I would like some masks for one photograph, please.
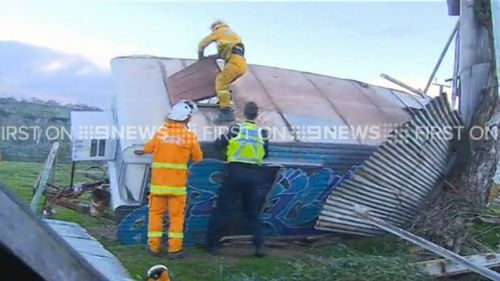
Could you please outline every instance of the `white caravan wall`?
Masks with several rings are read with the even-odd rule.
[[[151,158],[146,156],[138,156],[134,155],[133,151],[139,148],[151,137],[154,132],[154,128],[158,128],[163,125],[164,117],[169,111],[170,107],[164,83],[164,78],[162,74],[161,63],[156,59],[149,59],[130,57],[125,58],[116,58],[111,61],[112,75],[114,83],[115,95],[115,102],[114,107],[117,123],[117,127],[121,130],[122,134],[120,138],[120,152],[124,163],[150,163]],[[147,166],[143,165],[130,165],[122,176],[122,180],[119,188],[122,194],[124,190],[121,188],[127,187],[134,200],[139,200],[142,193],[143,181]]]
[[[144,59],[131,57],[133,58],[115,58],[111,62],[115,93],[116,94],[114,107],[117,119],[117,125],[123,129],[123,126],[127,126],[128,134],[128,138],[121,138],[121,147],[122,151],[133,145],[144,144],[151,136],[141,136],[141,130],[144,132],[152,126],[160,127],[163,123],[165,115],[169,112],[170,107],[162,75],[161,64],[157,59]],[[136,160],[134,155],[127,153],[124,157],[125,161],[132,160]]]

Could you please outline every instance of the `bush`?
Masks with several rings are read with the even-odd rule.
[[[11,115],[10,112],[6,111],[8,110],[0,109],[0,117],[9,117]]]

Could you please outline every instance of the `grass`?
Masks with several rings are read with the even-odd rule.
[[[151,257],[146,253],[144,245],[123,246],[114,244],[116,245],[107,245],[107,248],[120,258],[121,262],[126,266],[133,278],[140,280],[143,278],[145,270],[151,266],[157,264],[162,263],[166,264],[172,273],[175,280],[194,280],[219,281],[229,276],[241,273],[250,274],[258,274],[264,276],[269,276],[273,273],[275,268],[285,265],[286,261],[281,258],[272,257],[256,258],[251,256],[243,257],[211,256],[197,248],[190,248],[186,250],[187,258],[179,260],[170,261],[166,261],[164,257]]]
[[[14,194],[18,196],[22,201],[29,205],[33,192],[33,186],[44,163],[11,162],[0,161],[0,178],[3,183],[12,190]],[[83,227],[102,226],[106,224],[101,220],[97,219],[84,215],[77,212],[63,208],[56,208],[56,219],[74,222],[79,224]],[[65,186],[69,185],[70,173],[71,165],[67,164],[61,164],[56,167],[56,177],[53,183],[58,186]],[[75,182],[80,182],[86,180],[80,173],[75,173]]]
[[[165,258],[157,258],[149,256],[145,250],[145,245],[123,246],[108,236],[93,235],[109,250],[116,255],[135,280],[142,280],[146,271],[150,266],[161,263],[167,264],[177,280],[190,280],[219,281],[225,276],[242,272],[247,274],[256,273],[266,276],[270,274],[273,268],[283,265],[287,261],[283,258],[269,257],[260,258],[248,257],[212,257],[195,248],[187,249],[188,258],[183,260],[166,262]],[[8,187],[27,205],[31,201],[33,185],[43,164],[39,163],[13,162],[2,161],[0,165],[0,180]],[[55,219],[76,222],[93,234],[93,229],[112,227],[109,223],[80,213],[63,208],[56,208]],[[67,186],[69,183],[71,164],[59,164],[56,171],[55,186]],[[76,172],[75,182],[81,182],[86,179]]]
[[[196,248],[186,248],[188,258],[169,262],[165,257],[156,258],[148,255],[144,245],[120,245],[109,232],[115,228],[112,224],[67,209],[57,208],[55,218],[78,223],[85,228],[119,259],[135,280],[143,280],[145,272],[150,266],[161,263],[168,266],[176,281],[202,280],[207,281],[275,281],[344,280],[429,280],[420,271],[411,265],[418,257],[409,255],[409,245],[396,238],[391,237],[344,239],[341,243],[316,249],[294,247],[283,249],[285,254],[257,258],[250,256],[252,250],[235,248],[231,254],[213,257]],[[0,180],[27,204],[32,198],[32,187],[42,166],[38,163],[0,162]],[[57,168],[55,183],[61,187],[69,184],[70,164],[60,164]],[[497,233],[480,234],[492,242],[498,239]],[[80,182],[86,179],[77,172],[75,182]],[[107,230],[109,235],[101,235],[103,230]],[[485,229],[479,226],[477,231]]]
[[[497,225],[478,221],[474,223],[474,224],[470,235],[475,238],[482,243],[497,252],[500,248],[500,225],[496,224]]]

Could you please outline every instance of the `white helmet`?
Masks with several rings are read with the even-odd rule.
[[[167,267],[161,264],[159,264],[151,267],[147,272],[147,276],[148,280],[152,280],[150,279],[157,280],[165,280],[161,278],[164,272],[165,274],[166,272],[168,279],[166,280],[170,280],[169,272]]]
[[[184,121],[188,119],[194,113],[198,111],[197,104],[189,100],[182,100],[178,102],[171,108],[170,112],[167,116],[168,119],[176,121]]]

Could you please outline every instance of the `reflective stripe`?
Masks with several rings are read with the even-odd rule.
[[[182,195],[186,194],[186,186],[171,186],[157,185],[153,185],[153,183],[150,187],[150,192],[154,194],[167,194]]]
[[[184,236],[182,232],[169,232],[168,235],[169,238],[184,238]]]
[[[233,44],[235,45],[239,43],[235,43],[235,40],[233,39],[229,39],[221,38],[216,41],[220,44]],[[230,32],[233,33],[234,35],[234,32]]]
[[[216,90],[216,94],[219,95],[229,94],[228,95],[231,93],[229,90]]]
[[[158,237],[162,237],[163,233],[160,231],[148,231],[147,233],[147,237],[155,238]]]
[[[262,141],[255,139],[239,139],[237,140],[241,143],[254,145],[255,144],[262,144]]]
[[[176,190],[155,190],[151,189],[151,193],[153,194],[160,195],[185,195],[188,193],[184,190],[182,191]]]
[[[152,164],[152,168],[173,169],[178,170],[187,170],[187,164],[170,163],[158,162],[153,162]]]
[[[232,161],[231,162],[247,163],[250,164],[256,164],[256,162],[254,158],[235,157],[234,157]]]

